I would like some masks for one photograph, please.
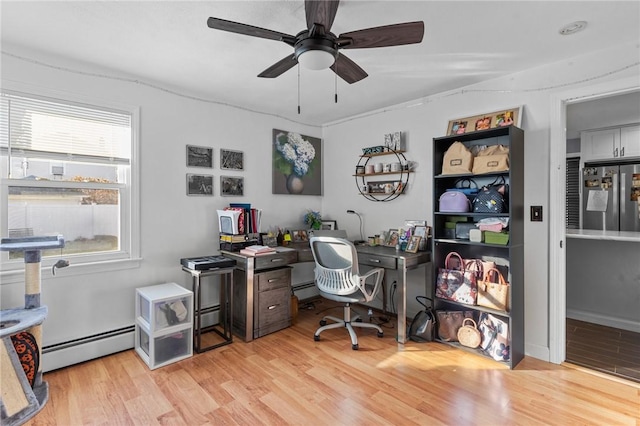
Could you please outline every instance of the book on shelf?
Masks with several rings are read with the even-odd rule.
[[[220,236],[220,241],[235,243],[243,242],[247,240],[247,235],[245,234],[229,234],[221,233]]]

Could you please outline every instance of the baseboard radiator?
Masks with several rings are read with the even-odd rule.
[[[57,344],[43,347],[43,358],[42,360],[43,372],[47,372],[126,350],[134,348],[135,330],[134,324],[126,327],[102,333]]]

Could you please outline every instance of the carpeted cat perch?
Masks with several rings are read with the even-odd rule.
[[[49,394],[48,384],[42,380],[42,368],[40,364],[42,341],[42,325],[47,315],[47,307],[40,304],[41,282],[41,250],[64,247],[64,239],[60,236],[37,236],[33,237],[13,238],[1,239],[0,251],[23,251],[25,266],[25,307],[0,311],[0,379],[1,387],[0,410],[0,424],[5,425],[21,425],[40,411],[48,400]],[[69,262],[63,261],[58,266],[67,266]]]

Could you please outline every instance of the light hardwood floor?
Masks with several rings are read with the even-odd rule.
[[[28,425],[146,425],[163,424],[184,425],[223,424],[256,425],[262,424],[283,425],[414,425],[534,425],[538,424],[577,425],[640,425],[640,385],[575,367],[554,365],[528,357],[513,371],[488,359],[438,343],[407,343],[401,351],[395,340],[395,329],[385,328],[385,337],[377,338],[374,330],[358,330],[360,350],[353,352],[346,329],[324,331],[320,342],[314,342],[313,335],[327,302],[318,302],[314,309],[301,311],[294,326],[248,343],[236,340],[231,344],[151,372],[132,350],[44,374],[50,388],[50,401]],[[340,316],[341,308],[327,311]]]

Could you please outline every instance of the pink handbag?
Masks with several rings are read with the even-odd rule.
[[[458,213],[469,212],[471,208],[471,204],[468,198],[463,192],[459,191],[447,191],[440,196],[439,201],[439,212],[447,212]]]
[[[451,252],[446,256],[444,267],[439,269],[436,285],[436,297],[471,305],[475,305],[477,297],[477,281],[476,274],[472,271],[462,268],[453,269],[450,263],[450,259],[455,256],[458,260],[458,265],[465,265],[460,255],[455,252]]]

